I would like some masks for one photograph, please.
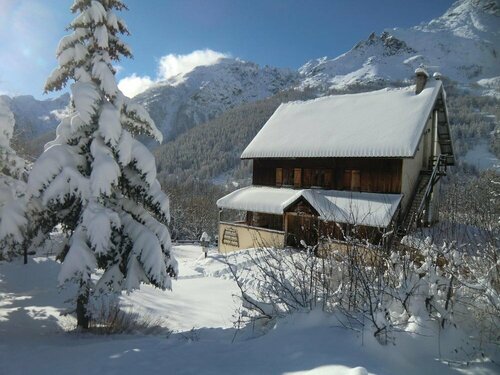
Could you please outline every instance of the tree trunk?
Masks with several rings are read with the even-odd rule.
[[[87,314],[87,306],[89,294],[88,289],[85,288],[79,296],[78,295],[77,302],[76,310],[77,320],[77,327],[85,330],[89,328],[89,318]]]

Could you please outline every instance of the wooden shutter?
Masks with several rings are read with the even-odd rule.
[[[351,173],[351,190],[354,191],[359,191],[361,186],[360,183],[360,171],[358,170],[352,170]]]
[[[294,171],[294,187],[301,187],[302,185],[302,169],[300,168],[295,168]]]
[[[358,170],[345,170],[344,175],[343,183],[344,189],[354,191],[360,191],[361,186],[360,185],[361,182],[360,177],[360,171]]]
[[[283,169],[281,168],[276,168],[276,186],[281,186],[283,183]]]
[[[326,169],[324,172],[324,187],[327,188],[332,188],[333,184],[332,175],[332,170],[330,169]]]

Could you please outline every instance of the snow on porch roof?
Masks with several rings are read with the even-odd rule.
[[[282,215],[288,207],[302,197],[317,211],[321,220],[378,227],[388,227],[399,205],[402,196],[398,194],[381,194],[331,190],[309,189],[299,189],[250,186],[235,191],[217,200],[217,207],[222,208],[240,210]]]
[[[271,117],[242,153],[241,159],[262,158],[322,157],[414,157],[420,137],[442,87],[441,81],[430,79],[422,92],[416,96],[414,86],[355,94],[329,96],[307,101],[299,101],[282,104]]]

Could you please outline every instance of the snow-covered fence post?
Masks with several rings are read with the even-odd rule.
[[[57,225],[61,226],[69,244],[59,256],[63,262],[59,276],[60,285],[70,281],[80,287],[76,297],[78,326],[84,328],[88,326],[90,304],[100,296],[138,288],[141,282],[150,283],[162,289],[171,289],[171,278],[177,275],[177,264],[171,253],[170,233],[166,225],[170,219],[169,199],[162,191],[156,176],[156,162],[150,151],[134,137],[138,135],[150,136],[161,143],[162,135],[144,108],[132,102],[118,89],[113,65],[121,56],[131,57],[130,48],[120,40],[120,34],[128,34],[126,24],[114,13],[127,8],[121,0],[75,0],[71,8],[76,17],[68,27],[72,32],[61,40],[57,49],[58,67],[50,74],[45,87],[46,91],[60,90],[72,79],[69,114],[58,126],[55,140],[47,144],[44,152],[35,163],[28,179],[28,193],[32,201],[39,202],[40,212],[51,219],[40,222],[42,233],[47,233]],[[95,281],[91,276],[99,268],[105,272]]]
[[[200,243],[202,248],[203,254],[204,252],[204,257],[207,258],[208,250],[210,243],[210,236],[205,232],[204,231],[200,239]]]

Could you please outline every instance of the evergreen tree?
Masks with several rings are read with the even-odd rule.
[[[56,52],[59,65],[50,75],[45,86],[46,91],[60,90],[70,80],[75,80],[71,85],[70,115],[57,126],[56,139],[45,146],[45,150],[35,163],[28,179],[28,192],[33,200],[40,201],[41,217],[34,226],[42,226],[45,233],[58,224],[67,236],[67,245],[60,257],[63,262],[59,276],[59,283],[75,282],[79,287],[76,299],[76,313],[79,327],[88,328],[90,301],[104,295],[116,294],[123,290],[132,291],[145,281],[163,289],[171,289],[171,278],[177,274],[177,264],[171,253],[170,235],[166,225],[169,219],[169,201],[156,178],[155,159],[146,147],[133,137],[139,135],[150,136],[161,142],[162,136],[145,110],[125,97],[117,87],[112,63],[131,54],[129,47],[120,40],[119,35],[128,33],[126,24],[114,13],[127,8],[120,0],[75,0],[71,10],[77,15],[68,28],[73,31],[61,40]],[[96,282],[90,277],[98,267],[105,271]]]
[[[22,176],[25,171],[25,163],[23,159],[16,155],[15,151],[11,148],[10,143],[12,137],[15,122],[13,113],[2,98],[0,98],[0,258],[8,259],[12,256],[21,253],[23,242],[23,238],[27,223],[25,216],[25,183],[22,179]]]

